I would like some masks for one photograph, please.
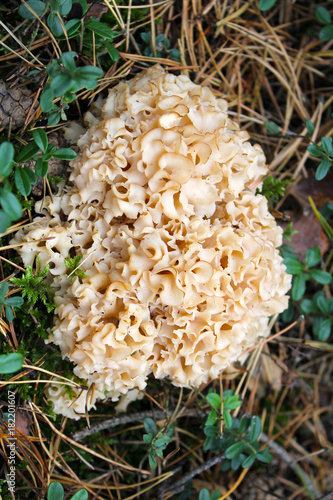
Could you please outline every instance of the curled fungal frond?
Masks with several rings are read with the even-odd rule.
[[[63,355],[75,363],[74,373],[95,388],[88,407],[107,393],[114,399],[134,388],[144,389],[149,373],[158,378],[169,377],[176,386],[197,386],[216,376],[257,341],[258,337],[268,335],[268,317],[287,308],[290,280],[277,250],[283,235],[268,210],[265,198],[252,192],[248,186],[268,172],[261,146],[250,144],[248,134],[228,117],[226,101],[215,97],[209,89],[192,83],[187,77],[165,73],[160,67],[153,67],[127,83],[123,82],[112,89],[99,117],[78,141],[80,152],[72,165],[70,184],[52,200],[47,200],[41,212],[48,217],[48,222],[38,222],[30,232],[19,232],[14,241],[30,242],[20,251],[25,264],[30,266],[37,254],[45,267],[49,263],[57,307],[54,326],[49,340],[60,346]],[[56,410],[74,418],[85,410],[83,396],[70,404],[58,394],[49,391],[49,397],[57,402]],[[83,256],[80,268],[87,278],[69,280],[65,260],[69,252]]]

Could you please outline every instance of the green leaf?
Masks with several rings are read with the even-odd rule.
[[[41,129],[37,129],[33,131],[33,138],[36,144],[43,153],[47,150],[48,144],[48,140],[47,135],[45,131]]]
[[[29,6],[36,14],[39,18],[41,16],[46,7],[45,3],[41,1],[37,0],[29,0],[26,2]],[[36,17],[28,10],[26,6],[22,4],[20,6],[18,11],[21,16],[26,19],[35,19]]]
[[[310,120],[306,119],[306,126],[308,134],[311,137],[313,135],[314,131],[314,125]]]
[[[320,6],[316,8],[315,13],[316,17],[320,23],[327,25],[331,23],[331,17],[330,13],[325,7],[321,6]]]
[[[155,449],[155,451],[156,455],[160,458],[163,458],[163,453],[162,449]]]
[[[260,462],[268,464],[271,463],[272,459],[272,455],[269,453],[267,448],[263,449],[265,450],[259,451],[257,452],[256,457]]]
[[[105,23],[102,23],[94,19],[90,18],[88,22],[86,24],[86,28],[87,28],[95,33],[95,34],[111,41],[118,35],[118,32],[115,32],[110,29]]]
[[[309,271],[309,273],[311,277],[312,278],[319,283],[324,285],[329,284],[331,283],[332,279],[332,278],[331,274],[325,271],[313,269]]]
[[[325,178],[332,164],[332,162],[329,158],[325,157],[326,158],[323,158],[316,171],[315,178],[315,179],[319,181]]]
[[[49,166],[48,161],[46,161],[41,158],[39,158],[36,162],[35,167],[35,171],[37,176],[41,178],[45,177],[48,171]]]
[[[13,321],[14,317],[13,311],[12,310],[10,306],[6,305],[5,306],[5,314],[6,318],[9,322]]]
[[[72,76],[68,73],[65,73],[58,75],[54,78],[50,84],[50,89],[52,90],[53,94],[55,97],[59,97],[63,95],[70,88],[72,84]]]
[[[209,393],[206,397],[207,400],[210,405],[217,410],[219,410],[221,406],[221,398],[218,394],[211,392],[213,393]]]
[[[143,435],[143,439],[145,443],[145,444],[150,445],[153,439],[153,435],[151,434],[145,434]]]
[[[320,263],[321,259],[321,253],[319,248],[318,245],[315,245],[314,248],[309,248],[306,253],[306,266],[310,268],[315,266]]]
[[[50,88],[46,90],[45,90],[41,96],[40,102],[41,108],[44,112],[48,113],[52,110],[53,106],[53,98],[55,97],[53,92]]]
[[[305,292],[306,286],[306,275],[302,274],[300,274],[294,278],[292,289],[292,299],[295,301],[299,301],[303,296]]]
[[[93,79],[102,78],[104,73],[103,72],[100,68],[94,66],[88,65],[90,66],[83,66],[76,69],[75,74],[76,75],[77,75],[81,78],[88,81]]]
[[[48,125],[53,126],[59,123],[61,115],[59,110],[57,110],[50,113],[48,119]]]
[[[205,423],[206,426],[213,426],[215,423],[217,419],[217,415],[215,410],[212,410],[209,414],[209,415]]]
[[[333,156],[333,150],[332,137],[322,137],[321,142],[323,149],[328,156]]]
[[[242,462],[242,467],[244,468],[248,468],[252,466],[255,460],[256,456],[257,455],[253,454],[248,457]]]
[[[312,301],[308,299],[304,299],[301,304],[301,311],[302,313],[307,314],[315,313],[317,312],[317,308],[316,304]]]
[[[53,153],[53,157],[64,160],[73,160],[77,157],[76,152],[71,149],[67,148],[60,148]]]
[[[224,406],[227,410],[231,410],[236,409],[243,404],[238,400],[239,396],[237,395],[227,395],[225,399],[224,400]]]
[[[62,16],[66,16],[71,11],[72,7],[72,0],[60,0],[59,14]]]
[[[147,31],[149,32],[145,32],[140,34],[141,38],[146,44],[150,44],[151,38],[151,31]]]
[[[8,228],[11,224],[11,220],[9,216],[4,212],[1,209],[0,211],[0,234],[1,234],[5,233]]]
[[[158,433],[156,424],[153,419],[147,417],[143,419],[143,424],[145,429],[147,433],[151,434],[154,436]]]
[[[5,177],[9,176],[12,171],[13,167],[14,152],[14,147],[10,142],[4,141],[0,146],[0,177]]]
[[[31,190],[31,179],[30,174],[27,173],[28,167],[23,167],[25,168],[16,168],[15,172],[14,181],[15,179],[15,184],[18,190],[23,196],[27,196],[30,194]]]
[[[63,500],[64,496],[64,490],[62,485],[58,482],[54,481],[49,485],[47,495],[47,500]]]
[[[6,304],[12,307],[19,307],[23,305],[24,301],[22,297],[16,296],[14,297],[10,297],[7,299],[6,300]]]
[[[120,55],[118,50],[111,44],[107,42],[106,41],[105,45],[108,53],[111,59],[111,60],[115,62],[119,60]]]
[[[223,409],[223,415],[225,426],[228,430],[229,429],[232,427],[232,418],[229,412],[225,409]]]
[[[65,25],[66,30],[68,38],[71,38],[76,35],[82,25],[81,20],[77,19],[70,19]]]
[[[150,468],[153,470],[157,467],[157,463],[154,457],[155,456],[153,456],[149,454],[148,456]]]
[[[87,1],[85,0],[77,0],[77,2],[81,5],[83,10],[82,14],[85,15],[87,12],[88,8]]]
[[[10,353],[12,354],[8,354],[0,355],[0,373],[2,374],[6,374],[13,373],[19,371],[22,367],[24,360],[22,354],[18,353]]]
[[[210,494],[208,489],[206,488],[205,488],[200,491],[198,500],[210,500]]]
[[[228,447],[225,453],[226,458],[231,459],[233,459],[239,456],[242,452],[244,448],[244,444],[242,442],[238,442]]]
[[[287,269],[286,269],[288,274],[297,275],[301,274],[303,272],[304,268],[301,262],[295,257],[290,255],[284,255],[283,262]]]
[[[322,295],[321,295],[316,298],[316,303],[318,307],[323,314],[329,314],[330,310],[330,305],[328,300]]]
[[[275,122],[269,121],[265,121],[264,124],[265,128],[271,133],[275,135],[278,135],[280,132],[280,130],[278,126]]]
[[[31,142],[24,146],[23,148],[19,154],[17,160],[18,163],[24,163],[34,157],[35,155],[39,150],[39,148],[35,142]]]
[[[319,33],[319,39],[323,41],[328,41],[332,39],[333,37],[333,25],[331,24],[330,24],[321,29],[321,30]]]
[[[2,207],[3,211],[9,216],[11,220],[15,220],[20,218],[22,215],[22,208],[20,203],[18,199],[14,194],[9,191],[4,190],[6,189],[1,189],[0,192],[0,200]]]
[[[205,435],[208,437],[215,437],[217,432],[217,430],[215,426],[213,425],[205,425],[204,430]]]
[[[74,58],[77,57],[77,53],[73,51],[68,52],[64,53],[63,53],[59,60],[65,67],[67,70],[73,72],[76,68],[76,66]]]
[[[315,144],[313,144],[309,146],[308,145],[307,150],[312,156],[320,158],[321,157],[323,153],[323,149],[322,147]]]
[[[62,35],[63,33],[63,29],[59,19],[55,13],[50,13],[47,19],[47,24],[54,36],[58,37]]]
[[[250,426],[251,422],[251,418],[249,416],[245,415],[241,418],[240,423],[238,430],[239,434],[242,434],[247,431]]]
[[[268,10],[274,6],[277,0],[260,0],[259,3],[259,9],[263,12],[267,11]]]
[[[262,426],[261,423],[259,416],[253,416],[252,419],[250,429],[250,442],[252,443],[255,441],[257,441],[261,433]]]
[[[331,334],[332,319],[328,318],[325,319],[321,318],[322,320],[320,324],[319,331],[315,334],[317,335],[319,340],[323,342],[327,341],[329,338]]]
[[[154,443],[154,447],[158,449],[158,448],[163,449],[165,448],[167,443],[166,442],[163,435],[162,437],[161,435],[161,437],[157,439]]]
[[[71,497],[71,500],[88,500],[88,492],[86,490],[82,489],[81,489]]]

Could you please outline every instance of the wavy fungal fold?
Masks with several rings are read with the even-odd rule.
[[[144,390],[150,373],[159,379],[169,378],[175,386],[196,386],[215,378],[263,336],[268,336],[268,317],[287,308],[290,280],[277,249],[282,241],[282,233],[268,209],[266,199],[252,191],[250,186],[268,171],[261,146],[249,143],[249,135],[228,117],[226,101],[215,97],[210,89],[192,83],[189,78],[170,74],[155,66],[127,82],[121,82],[110,91],[99,118],[93,118],[93,124],[78,140],[79,153],[72,165],[69,183],[52,199],[37,203],[36,210],[42,214],[31,229],[19,231],[13,241],[27,243],[19,250],[25,265],[32,265],[37,255],[44,266],[50,264],[50,283],[55,292],[55,321],[48,341],[59,346],[63,356],[75,363],[74,373],[94,389],[72,401],[61,386],[48,388],[48,396],[54,403],[55,411],[76,419],[98,399],[116,399],[134,389]],[[64,259],[70,254],[83,255],[81,268],[88,278],[69,280]]]

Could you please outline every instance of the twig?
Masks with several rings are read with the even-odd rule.
[[[276,441],[271,441],[269,436],[263,433],[262,433],[260,437],[260,441],[267,443],[268,447],[275,451],[285,463],[289,465],[290,467],[301,480],[304,485],[311,494],[311,498],[319,498],[320,493],[306,472],[301,468],[299,464],[295,463],[294,460],[286,450],[275,442]],[[328,498],[333,498],[332,496]]]
[[[178,494],[184,489],[184,485],[194,477],[199,474],[209,469],[221,461],[225,458],[225,454],[223,452],[210,459],[204,463],[195,468],[191,471],[182,477],[179,481],[175,482],[173,486],[167,493]]]

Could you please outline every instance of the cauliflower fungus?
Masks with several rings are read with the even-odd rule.
[[[59,346],[63,356],[75,363],[74,373],[94,389],[80,394],[75,402],[71,401],[62,387],[49,387],[48,396],[55,404],[56,412],[75,418],[91,407],[97,399],[111,398],[115,400],[134,389],[145,389],[149,373],[159,379],[169,378],[175,386],[196,386],[215,378],[262,336],[268,336],[268,317],[287,308],[290,280],[277,249],[282,241],[282,233],[268,209],[266,199],[248,187],[268,171],[260,145],[251,145],[248,134],[228,117],[226,101],[215,97],[211,90],[192,83],[189,78],[166,73],[159,67],[153,67],[130,81],[120,83],[111,90],[99,117],[78,141],[79,153],[72,166],[69,184],[57,195],[36,207],[49,221],[36,221],[34,228],[17,234],[14,241],[26,243],[20,251],[25,265],[32,265],[37,255],[44,266],[49,264],[56,304],[55,321],[49,340]],[[70,254],[83,255],[80,267],[88,277],[69,279],[64,259]]]

